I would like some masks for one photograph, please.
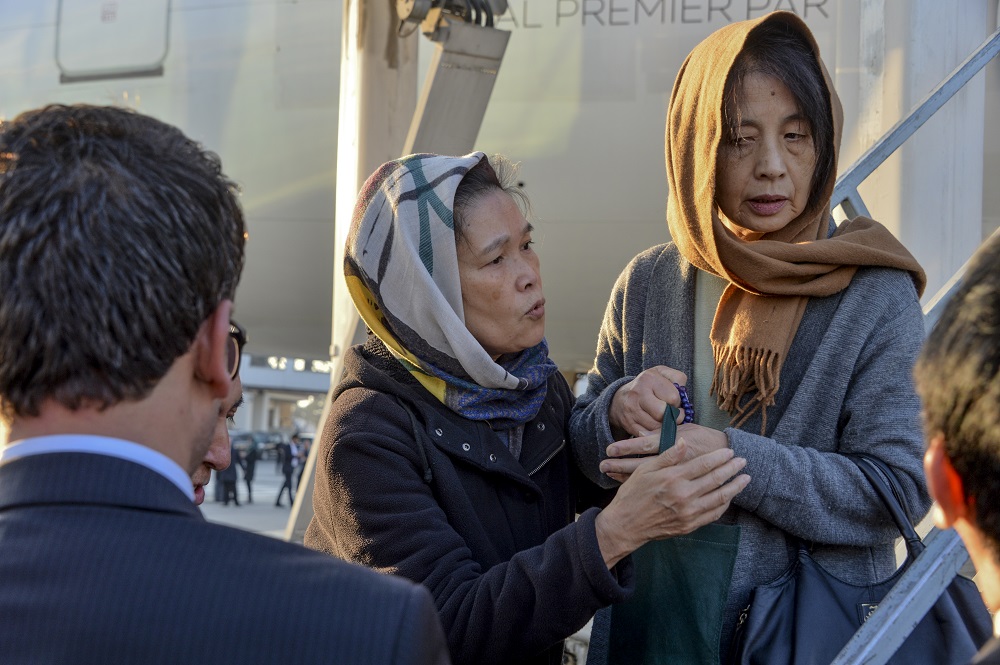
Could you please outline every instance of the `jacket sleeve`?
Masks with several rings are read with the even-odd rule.
[[[577,521],[550,535],[542,544],[515,554],[511,559],[483,570],[435,498],[434,484],[423,481],[423,467],[408,416],[392,397],[363,389],[344,392],[337,402],[356,392],[362,396],[348,408],[336,409],[324,434],[314,494],[315,515],[306,536],[306,545],[422,584],[429,589],[441,618],[454,663],[491,663],[518,662],[556,644],[583,626],[600,607],[623,600],[631,591],[631,566],[619,565],[614,573],[608,570],[599,551],[594,523],[596,508],[586,512]]]
[[[736,455],[746,458],[751,483],[734,499],[734,503],[804,540],[834,545],[871,546],[892,542],[899,534],[888,520],[880,499],[853,461],[844,455],[860,452],[879,458],[893,468],[904,490],[907,507],[915,522],[923,517],[930,504],[922,468],[923,441],[920,426],[920,405],[910,374],[923,339],[923,317],[913,288],[900,305],[875,311],[849,313],[840,320],[864,321],[865,315],[877,317],[866,331],[846,331],[841,339],[824,340],[818,353],[830,356],[816,366],[832,368],[840,363],[842,369],[805,379],[817,387],[813,394],[785,412],[773,439],[730,428],[726,432]],[[809,411],[831,410],[829,425],[812,427]],[[801,441],[782,440],[780,433],[788,420]]]
[[[395,635],[395,647],[392,662],[398,665],[449,665],[450,661],[449,653],[439,619],[431,598],[426,589],[421,586],[415,586],[409,596],[399,629]]]
[[[634,335],[638,332],[626,325],[628,319],[627,304],[629,312],[644,312],[648,265],[640,256],[633,260],[619,276],[610,296],[599,333],[594,364],[588,375],[587,391],[577,399],[570,418],[570,439],[575,459],[580,470],[588,479],[604,488],[616,487],[620,484],[599,471],[599,463],[607,457],[606,449],[616,439],[611,430],[608,415],[613,398],[618,389],[635,378],[627,373],[626,351],[629,333]]]

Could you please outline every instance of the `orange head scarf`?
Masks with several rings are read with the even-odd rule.
[[[842,109],[809,28],[791,12],[775,12],[755,20],[731,24],[713,33],[692,51],[680,69],[672,93],[666,121],[666,166],[669,189],[667,219],[672,238],[682,255],[696,267],[729,281],[717,308],[710,335],[716,368],[711,390],[736,427],[759,410],[763,411],[762,431],[766,425],[766,407],[773,405],[779,386],[780,372],[810,296],[825,297],[846,289],[859,266],[884,266],[910,271],[919,293],[924,289],[925,275],[916,260],[885,227],[863,216],[840,225],[832,237],[827,238],[831,199],[836,177],[836,159],[842,125]],[[722,223],[715,200],[718,147],[727,135],[724,114],[724,97],[727,78],[752,32],[763,25],[800,37],[809,47],[823,76],[833,128],[833,169],[805,210],[783,228],[751,241],[740,239]]]

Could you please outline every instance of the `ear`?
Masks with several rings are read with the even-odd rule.
[[[971,521],[971,504],[965,494],[962,481],[946,453],[944,435],[938,434],[930,442],[924,457],[924,466],[930,494],[937,504],[934,517],[934,521],[939,528],[946,529],[951,527],[961,520]]]
[[[195,350],[195,370],[197,378],[209,386],[213,398],[224,399],[229,393],[232,381],[229,375],[227,352],[229,341],[229,324],[233,301],[223,300],[203,322],[198,331],[193,346]]]

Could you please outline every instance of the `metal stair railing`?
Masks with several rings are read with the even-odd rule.
[[[1000,49],[1000,29],[989,38],[924,99],[917,107],[895,125],[837,179],[832,200],[832,206],[841,206],[848,217],[870,216],[857,188],[921,126],[990,61],[995,57]]]
[[[893,655],[968,560],[968,553],[955,530],[941,531],[934,528],[925,539],[926,549],[915,559],[897,583],[881,602],[878,608],[839,653],[831,665],[884,665]],[[833,206],[841,206],[848,217],[869,214],[857,188],[928,119],[1000,52],[1000,30],[996,31],[913,110],[869,149],[837,180],[832,201]],[[924,309],[925,329],[929,331],[937,321],[945,305],[957,289],[967,267],[968,262],[939,291]]]

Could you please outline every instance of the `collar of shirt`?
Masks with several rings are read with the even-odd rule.
[[[1000,610],[993,616],[994,622],[994,636],[1000,638]]]
[[[161,453],[145,446],[121,439],[92,435],[73,434],[36,437],[12,442],[0,451],[0,464],[23,457],[52,453],[83,453],[98,454],[125,460],[147,467],[172,482],[193,502],[194,498],[192,480],[177,463]]]

